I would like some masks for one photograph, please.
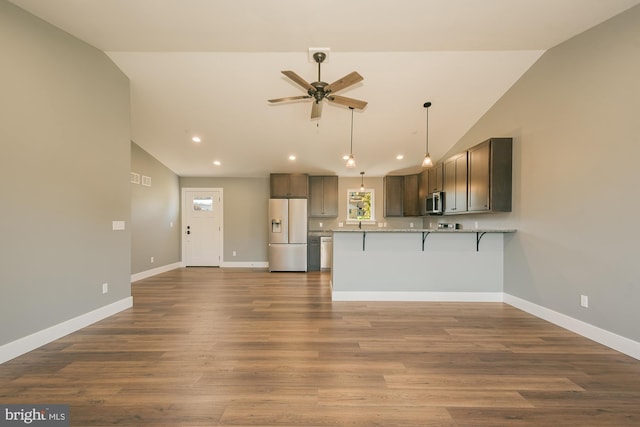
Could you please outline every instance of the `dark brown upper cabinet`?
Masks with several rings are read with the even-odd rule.
[[[270,174],[270,198],[307,198],[309,193],[308,188],[308,174],[276,174]]]
[[[403,202],[404,180],[404,176],[385,176],[383,180],[384,182],[383,189],[384,187],[384,217],[399,217],[403,216]]]
[[[429,187],[428,193],[440,192],[444,190],[443,187],[443,167],[442,163],[432,167],[428,169],[428,183]]]
[[[512,205],[512,138],[492,138],[475,146],[468,150],[468,181],[469,185],[468,200],[468,212],[511,212]]]
[[[309,217],[338,217],[338,176],[309,176]]]
[[[419,195],[419,174],[413,174],[404,176],[403,201],[403,216],[420,216]]]
[[[467,152],[463,152],[448,159],[444,162],[444,214],[454,214],[463,213],[467,211],[467,158]]]

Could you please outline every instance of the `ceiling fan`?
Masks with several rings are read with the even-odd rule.
[[[325,83],[321,79],[321,64],[326,59],[326,54],[320,51],[313,54],[314,59],[318,65],[318,81],[309,83],[293,71],[282,71],[283,74],[307,91],[307,95],[295,96],[267,100],[272,103],[305,99],[313,99],[311,115],[311,119],[318,118],[321,116],[322,104],[323,99],[353,108],[362,109],[367,105],[367,102],[333,94],[363,80],[363,77],[355,71],[330,84]]]

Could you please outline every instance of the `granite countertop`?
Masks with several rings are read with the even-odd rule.
[[[364,232],[371,233],[369,232],[378,233],[420,233],[424,232],[435,233],[511,233],[516,232],[516,229],[479,228],[465,229],[445,229],[423,228],[394,229],[386,228],[365,228],[361,229],[355,228],[341,228],[337,229],[333,229],[332,232],[337,233],[360,233]]]
[[[309,230],[308,233],[309,236],[330,237],[332,236],[332,230]]]

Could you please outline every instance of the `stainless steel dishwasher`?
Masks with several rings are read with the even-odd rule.
[[[332,265],[332,237],[321,237],[320,248],[320,266],[321,270],[327,270],[331,269]]]

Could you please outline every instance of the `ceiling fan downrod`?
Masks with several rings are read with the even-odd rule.
[[[326,58],[326,54],[323,52],[316,52],[312,55],[314,59],[318,65],[318,82],[321,82],[321,64]]]

